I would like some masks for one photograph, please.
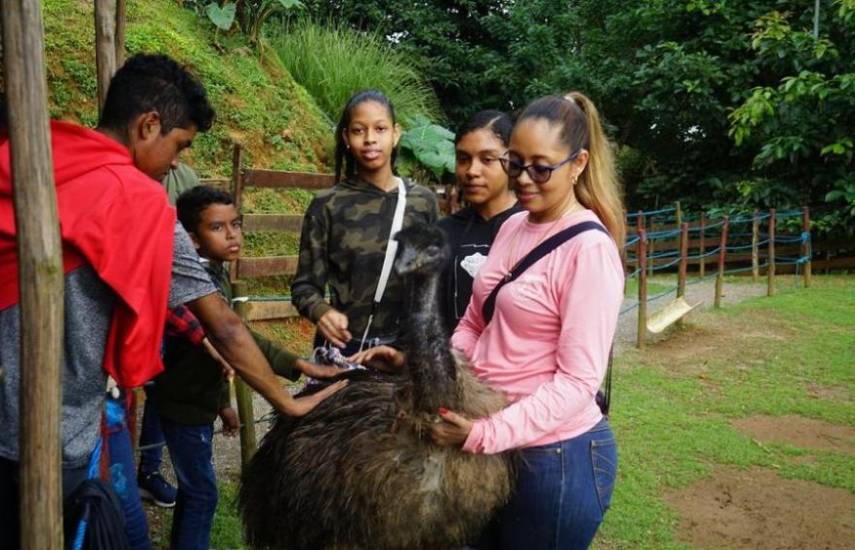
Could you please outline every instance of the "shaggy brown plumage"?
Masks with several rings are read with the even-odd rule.
[[[496,509],[506,501],[512,487],[508,455],[475,455],[433,445],[429,438],[430,423],[439,421],[434,406],[446,405],[471,418],[484,417],[505,407],[505,399],[476,379],[462,359],[451,355],[436,308],[436,278],[448,254],[441,231],[422,225],[399,233],[400,250],[395,266],[410,291],[404,345],[409,360],[404,374],[392,375],[369,371],[352,371],[344,375],[352,382],[301,419],[280,417],[244,473],[239,502],[250,545],[286,549],[343,548],[422,549],[458,547],[476,537]]]

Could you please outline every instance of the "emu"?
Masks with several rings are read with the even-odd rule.
[[[493,514],[509,498],[512,484],[510,455],[475,455],[434,445],[429,438],[429,425],[440,420],[435,412],[442,405],[476,418],[498,411],[507,404],[503,396],[476,380],[465,361],[450,352],[444,322],[438,314],[437,295],[439,275],[450,254],[440,229],[422,224],[398,232],[399,249],[394,267],[406,287],[407,305],[403,321],[406,336],[401,344],[408,360],[401,375],[370,371],[351,371],[341,376],[351,380],[350,384],[302,418],[279,417],[243,474],[239,500],[248,543],[255,547],[290,549],[339,548],[425,549],[458,547],[475,538]],[[304,391],[317,391],[317,384]]]

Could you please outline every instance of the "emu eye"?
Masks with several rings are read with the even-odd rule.
[[[431,245],[426,248],[427,255],[431,256],[435,256],[439,255],[440,251],[440,247],[439,247],[435,245]]]

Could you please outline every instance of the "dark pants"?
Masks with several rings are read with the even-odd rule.
[[[177,489],[176,506],[174,511],[171,535],[171,550],[208,550],[210,533],[217,505],[218,495],[215,473],[212,460],[212,447],[213,425],[182,425],[161,417],[161,423],[178,483]]]
[[[161,444],[165,441],[161,424],[161,420],[156,408],[150,399],[146,398],[144,407],[139,439],[139,445],[143,450],[140,451],[139,470],[140,477],[144,477],[160,471],[162,460],[162,452],[163,448]]]
[[[20,548],[20,489],[19,462],[0,457],[0,550],[15,549]],[[67,498],[87,477],[87,467],[85,465],[79,467],[62,469],[63,499]]]
[[[581,550],[588,548],[609,506],[614,485],[617,466],[617,451],[614,437],[608,422],[604,419],[588,432],[571,439],[543,446],[523,449],[515,492],[511,500],[498,514],[477,545],[479,549],[517,549],[544,550],[548,549]]]

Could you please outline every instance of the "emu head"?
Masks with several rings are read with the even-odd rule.
[[[399,244],[396,260],[394,264],[395,271],[401,276],[412,275],[427,275],[439,272],[444,266],[450,256],[450,251],[443,231],[432,225],[419,223],[398,232],[395,237]]]

